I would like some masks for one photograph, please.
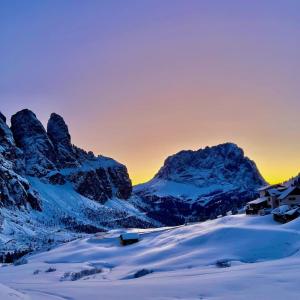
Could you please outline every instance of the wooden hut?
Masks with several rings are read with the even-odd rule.
[[[268,201],[268,197],[262,197],[247,203],[246,210],[246,214],[250,215],[257,214],[258,214],[259,211],[266,208],[271,208]]]
[[[120,241],[123,246],[130,245],[136,243],[140,240],[139,234],[137,233],[124,233],[120,235]]]

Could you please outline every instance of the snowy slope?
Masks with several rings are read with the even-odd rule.
[[[16,266],[3,266],[0,270],[0,281],[3,285],[19,292],[31,299],[120,299],[126,294],[127,299],[188,299],[231,299],[299,299],[300,288],[298,282],[300,271],[300,221],[296,220],[285,225],[279,225],[273,222],[271,216],[259,217],[248,217],[243,214],[192,225],[155,229],[134,230],[140,233],[142,239],[139,243],[124,247],[120,246],[118,239],[121,230],[86,237],[67,243],[52,250],[27,257],[28,264]]]
[[[25,300],[29,300],[30,298],[30,297],[17,291],[7,287],[1,284],[0,285],[0,299],[3,300],[12,300],[16,299]]]
[[[31,177],[29,181],[31,185],[34,189],[39,191],[41,202],[42,211],[29,210],[25,208],[13,211],[8,208],[1,208],[0,225],[1,225],[0,240],[0,251],[8,252],[35,249],[66,241],[82,235],[81,232],[89,232],[106,231],[113,228],[124,227],[148,227],[153,224],[150,219],[124,200],[116,198],[111,199],[106,205],[102,205],[79,194],[73,189],[71,184],[67,183],[63,185],[54,185],[42,182],[40,179]]]
[[[217,193],[221,191],[224,192],[230,191],[234,188],[232,185],[225,182],[220,187],[220,184],[214,183],[208,185],[204,185],[200,187],[195,185],[191,183],[185,183],[173,181],[162,179],[155,178],[145,184],[141,184],[133,188],[137,195],[141,195],[146,190],[147,194],[154,195],[160,197],[173,197],[179,199],[183,201],[191,204],[196,203],[200,201],[203,205],[207,203],[211,200],[211,195],[217,192]]]

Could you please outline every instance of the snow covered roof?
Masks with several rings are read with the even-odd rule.
[[[281,192],[277,189],[275,188],[272,188],[268,189],[268,194],[269,192],[270,196],[275,196],[280,195]]]
[[[287,210],[288,212],[290,208],[289,205],[282,205],[278,207],[271,212],[274,214],[283,214],[287,212]]]
[[[299,188],[296,186],[290,186],[289,188],[282,192],[282,193],[279,197],[278,199],[281,200],[283,200],[297,189]]]
[[[268,198],[266,197],[263,197],[256,199],[252,201],[248,202],[248,204],[259,204],[264,202],[268,200]]]
[[[269,185],[259,188],[258,191],[263,191],[271,189],[280,188],[284,186],[281,184],[272,184],[274,185]]]
[[[285,213],[287,215],[293,215],[298,209],[299,211],[299,207],[297,207],[295,208],[290,210]]]
[[[122,240],[133,240],[131,239],[138,240],[139,238],[139,234],[137,233],[123,233],[125,234],[121,234],[120,237]]]

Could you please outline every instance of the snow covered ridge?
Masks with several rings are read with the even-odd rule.
[[[229,210],[234,210],[246,204],[249,200],[253,200],[257,194],[257,189],[266,183],[256,167],[255,163],[245,156],[243,150],[233,143],[227,143],[212,147],[208,147],[194,151],[182,151],[174,155],[167,158],[163,166],[151,181],[134,187],[134,193],[136,197],[132,199],[133,203],[148,212],[149,216],[167,225],[176,225],[184,223],[188,221],[202,221],[225,213]]]
[[[102,156],[96,156],[91,152],[87,152],[73,145],[67,126],[62,117],[54,113],[50,117],[46,130],[33,112],[25,108],[11,117],[11,129],[7,126],[5,117],[0,113],[0,252],[0,260],[6,258],[8,253],[18,252],[15,256],[31,250],[58,242],[69,240],[78,236],[78,232],[90,232],[105,231],[112,228],[125,227],[145,227],[154,226],[155,222],[152,221],[126,201],[131,196],[132,186],[126,167],[112,159]]]
[[[270,215],[261,217],[240,215],[236,215],[192,225],[143,230],[137,229],[130,231],[139,233],[140,242],[125,247],[120,244],[119,235],[124,231],[114,230],[107,233],[92,235],[64,244],[49,251],[26,256],[26,264],[4,266],[0,267],[0,299],[15,299],[8,296],[14,294],[21,299],[35,300],[58,299],[121,299],[125,297],[134,300],[165,299],[239,300],[266,299],[281,300],[285,298],[293,300],[299,299],[300,289],[299,283],[300,267],[300,220],[296,220],[284,225],[277,225]]]

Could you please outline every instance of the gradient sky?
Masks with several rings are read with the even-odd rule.
[[[300,172],[300,0],[239,0],[206,0],[101,0],[35,0],[0,0],[0,109],[8,116],[23,108],[31,108],[45,125],[51,112],[55,111],[64,117],[70,128],[73,143],[95,153],[110,156],[127,165],[134,183],[144,182],[152,177],[167,156],[183,149],[195,149],[228,141],[238,143],[255,162],[268,182],[277,182],[288,178]]]

